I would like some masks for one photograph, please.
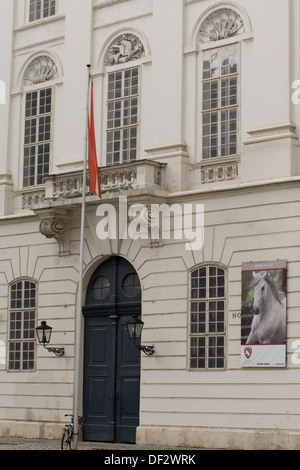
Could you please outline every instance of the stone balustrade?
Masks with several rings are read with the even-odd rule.
[[[164,189],[164,171],[166,164],[149,160],[141,160],[131,163],[114,166],[104,167],[100,168],[101,188],[103,194],[116,191],[135,189],[145,189],[149,188]],[[78,197],[82,195],[83,183],[83,170],[79,170],[48,176],[45,180],[45,199],[53,199],[73,197]],[[87,186],[88,184],[88,172],[87,174]]]

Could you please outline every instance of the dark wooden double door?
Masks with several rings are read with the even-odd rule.
[[[84,419],[83,428],[84,439],[89,441],[120,442],[134,443],[136,438],[136,429],[139,424],[140,372],[140,352],[129,338],[127,331],[127,322],[131,319],[133,314],[140,315],[141,301],[141,294],[139,280],[132,266],[124,258],[112,257],[97,268],[90,281],[87,292],[86,305],[83,310],[85,319],[84,354],[83,415]]]

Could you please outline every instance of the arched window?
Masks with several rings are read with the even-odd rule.
[[[199,38],[202,50],[202,159],[233,156],[239,154],[239,119],[240,97],[239,89],[240,73],[240,55],[238,35],[245,31],[244,22],[238,13],[228,8],[221,8],[211,13],[200,25]]]
[[[196,168],[201,169],[196,177],[201,184],[209,184],[238,179],[240,174],[241,148],[241,137],[246,130],[242,128],[245,118],[241,119],[241,111],[242,107],[241,98],[246,92],[246,82],[240,74],[251,71],[251,55],[253,51],[253,32],[250,19],[244,9],[239,5],[224,2],[220,7],[209,7],[199,20],[195,26],[193,36],[196,45],[197,59],[198,92],[199,100],[197,104],[197,137],[196,142],[198,158]],[[245,102],[243,112],[246,118],[250,111]],[[247,87],[247,92],[252,90]]]
[[[106,165],[115,165],[123,163],[129,163],[136,160],[138,152],[139,130],[140,88],[140,66],[133,63],[143,57],[145,52],[142,42],[134,34],[123,34],[115,39],[108,48],[104,60],[104,64],[107,68],[107,121],[106,144]]]
[[[226,289],[225,270],[217,266],[210,265],[208,266],[202,266],[192,271],[191,276],[190,320],[190,369],[198,369],[205,370],[225,368],[225,318],[226,296]]]
[[[29,20],[30,22],[34,21],[51,16],[55,15],[56,13],[56,0],[30,0],[29,9]]]
[[[23,175],[23,188],[38,185],[44,184],[44,177],[49,174],[52,136],[53,106],[53,88],[50,83],[57,75],[57,68],[53,60],[47,56],[39,56],[30,63],[25,72],[23,79],[23,85],[27,90],[25,96],[24,148]]]
[[[202,144],[202,159],[218,157],[225,157],[238,154],[239,115],[239,48],[237,43],[216,48],[207,50],[203,52],[203,65],[202,106],[202,131],[203,135]]]
[[[8,370],[23,371],[33,370],[35,366],[35,336],[36,316],[37,302],[36,283],[27,279],[17,281],[10,286],[9,307],[9,334]]]

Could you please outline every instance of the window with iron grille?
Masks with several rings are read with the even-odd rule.
[[[25,104],[25,119],[24,142],[24,155],[23,178],[23,187],[27,187],[32,186],[44,184],[44,177],[49,174],[50,153],[51,139],[52,105],[52,88],[45,88],[26,93]]]
[[[56,0],[30,0],[29,11],[29,20],[30,22],[34,21],[51,16],[55,15],[56,13]]]
[[[225,281],[225,270],[216,266],[204,266],[194,270],[191,274],[191,291],[190,314],[190,368],[207,370],[210,369],[225,369],[225,306],[226,302]]]
[[[33,370],[35,366],[35,337],[36,315],[36,284],[29,280],[20,280],[11,285],[10,291],[9,332],[9,336],[8,369],[15,371],[24,371]]]
[[[239,47],[238,43],[218,48],[203,51],[203,71],[202,94],[202,158],[205,159],[217,157],[224,157],[238,154],[238,132],[239,110]]]
[[[128,163],[136,160],[137,156],[138,126],[139,102],[139,67],[135,68],[108,73],[107,127],[106,158],[107,165],[116,165],[122,163]]]

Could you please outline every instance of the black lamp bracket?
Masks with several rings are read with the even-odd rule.
[[[54,353],[57,357],[61,357],[64,356],[64,348],[49,348],[44,346],[45,349],[49,352],[50,352]]]
[[[154,345],[150,346],[146,346],[142,345],[140,346],[136,345],[138,349],[144,352],[147,356],[151,356],[154,355],[155,352]]]

